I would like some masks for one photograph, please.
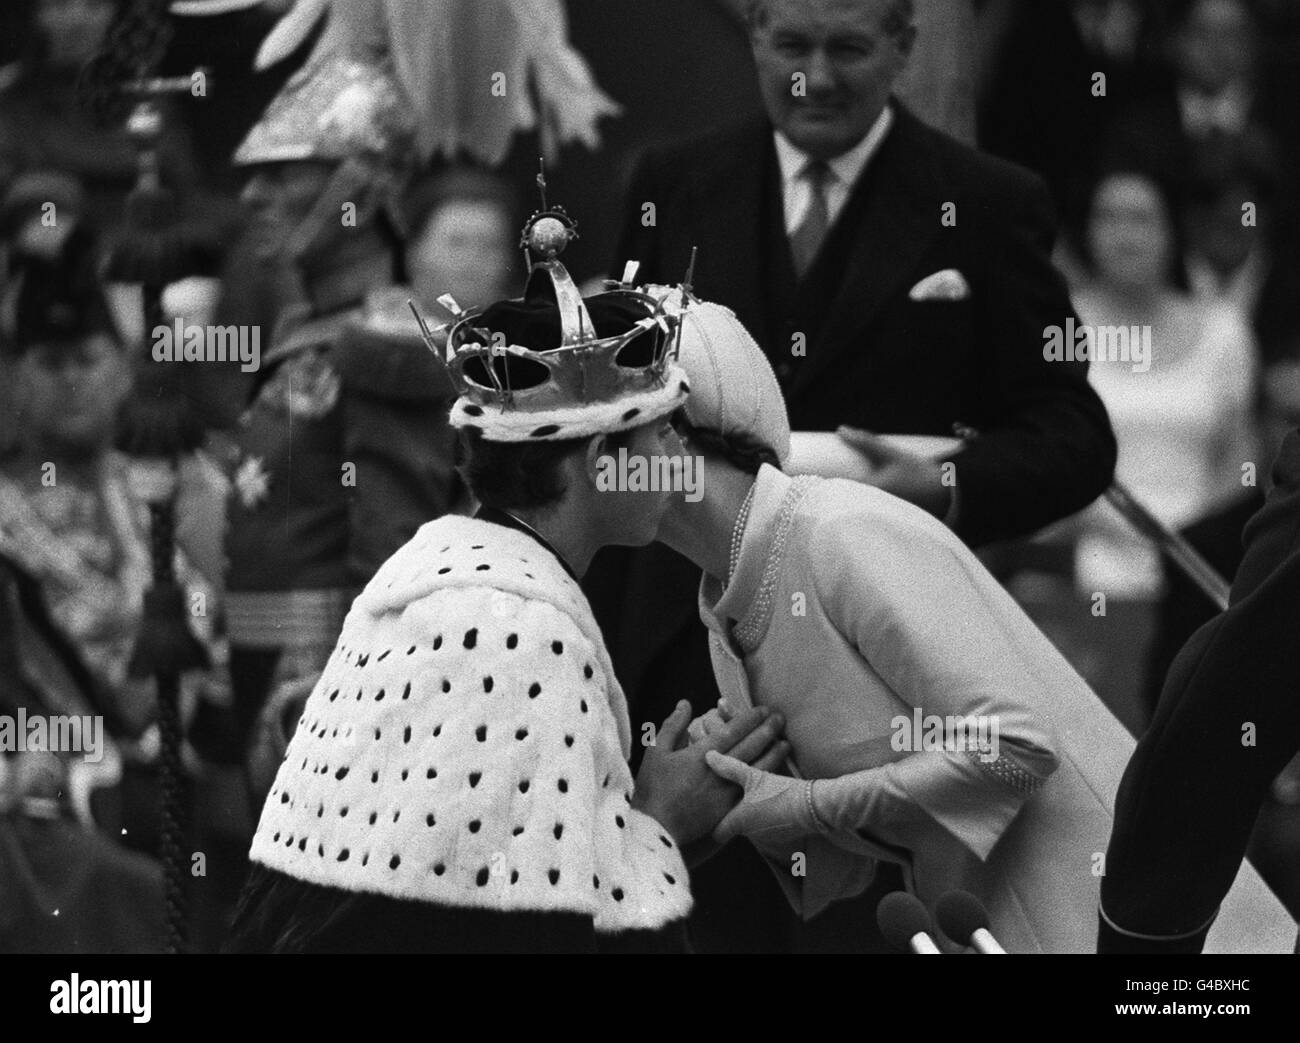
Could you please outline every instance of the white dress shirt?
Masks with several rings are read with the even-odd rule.
[[[894,121],[892,109],[888,104],[865,137],[852,149],[826,162],[831,172],[826,185],[828,213],[832,226],[847,202],[853,186],[885,139]],[[774,139],[782,181],[785,227],[788,235],[799,227],[812,201],[812,188],[806,177],[802,176],[811,157],[794,145],[777,130]]]

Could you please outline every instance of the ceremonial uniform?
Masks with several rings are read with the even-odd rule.
[[[258,222],[262,247],[301,283],[301,298],[283,310],[260,364],[262,382],[244,419],[233,473],[228,532],[228,621],[239,735],[246,737],[260,707],[280,681],[312,676],[323,667],[352,599],[377,567],[425,522],[447,511],[453,494],[452,445],[445,417],[450,388],[418,336],[401,294],[388,285],[394,243],[380,230],[401,228],[400,199],[416,161],[414,117],[391,58],[364,50],[330,47],[313,56],[276,97],[235,153],[234,163],[255,168],[245,198]],[[312,172],[328,166],[328,178],[314,183]]]
[[[354,309],[321,316],[289,315],[263,363],[269,374],[243,418],[229,511],[227,612],[236,700],[246,730],[275,678],[312,672],[324,665],[352,600],[377,567],[425,522],[447,511],[455,492],[451,434],[446,421],[451,387],[420,340],[397,326],[391,315]]]

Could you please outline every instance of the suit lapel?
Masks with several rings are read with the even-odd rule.
[[[792,397],[814,382],[896,294],[941,230],[941,196],[930,154],[919,139],[923,132],[916,118],[896,103],[896,122],[885,142],[859,180],[807,281],[813,285],[820,279],[838,287],[818,325],[823,334],[810,347],[808,356],[798,368],[789,392]]]

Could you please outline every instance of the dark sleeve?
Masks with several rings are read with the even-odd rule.
[[[1102,907],[1110,922],[1101,921],[1099,951],[1199,952],[1211,921],[1239,870],[1259,811],[1272,781],[1300,748],[1300,701],[1294,696],[1300,673],[1300,643],[1295,640],[1300,614],[1300,433],[1289,437],[1277,469],[1280,483],[1247,528],[1247,550],[1229,609],[1196,632],[1172,664],[1153,723],[1138,744],[1118,790],[1115,822],[1102,885]]]
[[[1087,362],[1047,361],[1044,357],[1044,328],[1063,325],[1075,314],[1063,279],[1051,262],[1056,227],[1047,191],[1039,179],[1026,177],[1007,190],[1007,202],[990,214],[982,250],[990,259],[981,300],[983,397],[998,420],[956,459],[961,511],[955,528],[970,545],[1027,534],[1083,508],[1103,493],[1112,480],[1117,448],[1103,404],[1087,381]]]
[[[1245,555],[1237,572],[1229,601],[1234,604],[1255,591],[1285,559],[1300,550],[1300,428],[1286,436],[1273,468],[1274,486],[1263,507],[1248,523],[1244,533]]]
[[[450,385],[426,348],[417,341],[385,337],[351,329],[341,341],[338,359],[343,385],[344,435],[344,462],[355,464],[356,485],[349,500],[348,566],[355,583],[362,586],[385,560],[410,539],[421,525],[446,513],[455,498],[454,435],[447,418],[452,396]]]

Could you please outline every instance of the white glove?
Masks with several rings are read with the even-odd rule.
[[[811,799],[811,780],[798,780],[756,769],[732,757],[709,751],[706,755],[706,762],[717,775],[741,786],[744,792],[741,801],[728,813],[714,830],[713,839],[719,844],[725,844],[736,836],[745,836],[766,848],[778,847],[822,831],[812,812]]]

